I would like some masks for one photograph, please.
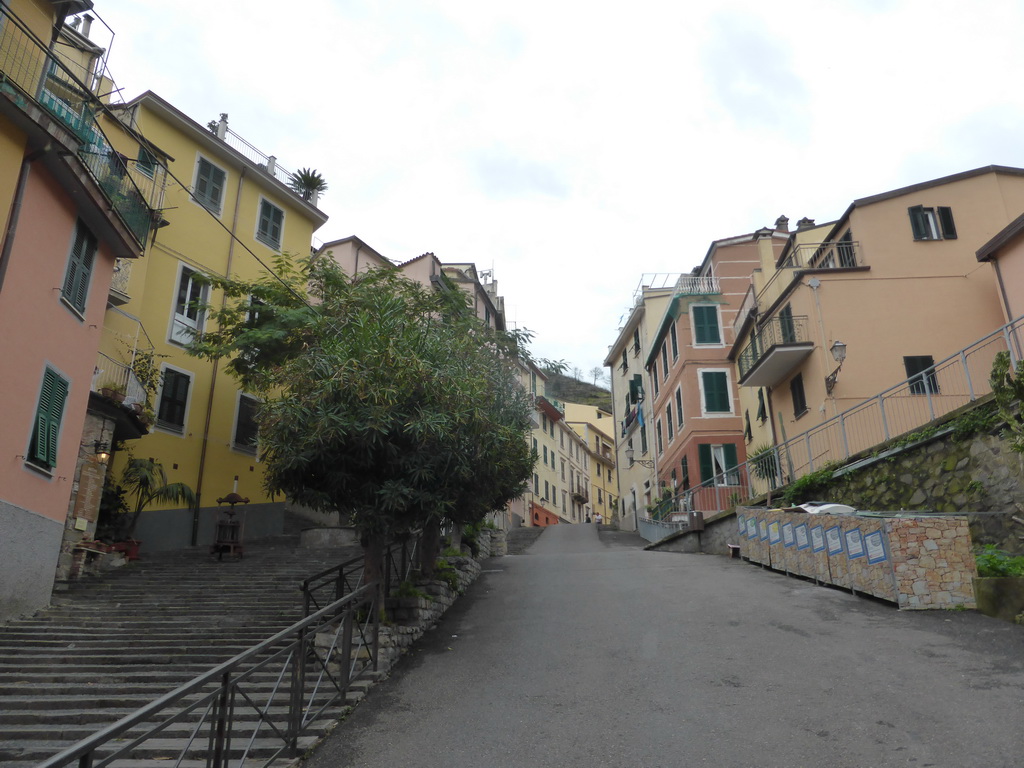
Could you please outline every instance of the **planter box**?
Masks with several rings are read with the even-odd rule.
[[[1024,612],[1024,577],[979,577],[974,579],[974,588],[978,611],[986,615],[1014,623],[1015,617]]]

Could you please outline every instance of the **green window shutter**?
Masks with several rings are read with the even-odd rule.
[[[791,307],[788,303],[779,313],[779,321],[782,343],[793,343],[797,341],[796,337],[795,326]]]
[[[712,371],[701,374],[704,386],[705,411],[709,413],[722,413],[731,411],[728,387],[727,376],[725,372]]]
[[[714,471],[712,457],[712,446],[709,444],[698,444],[698,453],[701,483],[712,480],[714,476]]]
[[[723,448],[723,453],[726,469],[734,469],[737,465],[737,448],[735,444],[725,444],[721,447]]]
[[[952,214],[951,208],[940,206],[937,210],[941,234],[944,239],[957,239],[957,234]]]
[[[759,388],[758,393],[758,402],[757,419],[762,422],[767,419],[766,407],[763,388]]]
[[[693,312],[695,335],[695,341],[699,344],[716,344],[721,342],[721,337],[718,322],[717,308],[713,306],[694,306]]]
[[[86,306],[89,285],[97,248],[97,241],[95,237],[82,222],[78,221],[76,228],[75,237],[70,256],[62,292],[63,298],[79,312],[84,314]]]
[[[156,164],[156,157],[148,150],[144,147],[140,147],[138,153],[136,166],[138,170],[147,176],[152,177],[154,173]]]
[[[216,212],[220,212],[224,184],[226,176],[225,172],[203,158],[199,162],[194,196],[197,201]]]
[[[31,445],[29,458],[34,463],[49,468],[55,467],[57,462],[57,448],[60,426],[69,388],[68,382],[51,369],[46,369],[44,376],[37,412],[35,428]]]
[[[276,248],[280,246],[283,226],[283,211],[267,201],[262,199],[260,207],[260,215],[258,231],[258,239]]]
[[[674,319],[670,328],[670,336],[672,349],[673,361],[678,357],[678,346],[676,326],[677,325]]]
[[[930,239],[930,234],[926,215],[922,206],[913,206],[908,209],[911,223],[913,236],[914,240],[923,240]]]

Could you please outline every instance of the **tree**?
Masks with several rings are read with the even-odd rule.
[[[193,342],[192,353],[207,357],[233,356],[227,367],[251,390],[265,397],[257,413],[260,448],[266,463],[265,486],[316,510],[342,512],[360,532],[366,558],[366,579],[380,581],[383,547],[390,538],[448,519],[458,524],[474,522],[518,496],[532,471],[532,450],[528,447],[529,401],[513,380],[516,340],[487,327],[472,315],[461,292],[430,291],[387,268],[348,276],[328,257],[296,262],[284,256],[277,263],[277,275],[250,282],[213,279],[230,297],[225,309],[207,308],[219,329]]]
[[[604,367],[596,366],[591,369],[590,374],[592,377],[594,386],[598,386],[598,381],[601,380],[604,375]]]
[[[296,172],[289,174],[288,186],[306,201],[311,201],[315,193],[318,195],[327,191],[328,185],[324,178],[318,171],[308,168],[303,168]]]
[[[102,500],[105,514],[102,522],[108,538],[118,541],[134,539],[135,530],[142,512],[154,502],[178,503],[192,506],[196,503],[195,494],[189,485],[179,482],[169,483],[162,464],[151,459],[130,458],[125,466],[118,484],[105,484]]]

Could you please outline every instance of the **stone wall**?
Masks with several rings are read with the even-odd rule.
[[[1011,515],[1021,516],[1024,509],[1024,456],[1011,450],[1000,434],[980,434],[965,440],[956,440],[951,433],[945,433],[870,462],[837,478],[817,496],[822,500],[847,504],[858,509],[877,511],[931,511],[968,516],[974,544],[991,544],[1013,552],[1022,552],[1022,543],[1017,537],[1024,529],[1011,520]]]

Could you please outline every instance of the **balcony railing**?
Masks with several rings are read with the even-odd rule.
[[[71,69],[51,53],[23,22],[4,5],[0,5],[0,89],[25,107],[32,100],[64,125],[80,141],[79,156],[139,245],[144,245],[152,219],[152,211],[146,197],[136,183],[127,161],[113,151],[96,120],[97,98]]]
[[[848,239],[815,243],[804,243],[796,246],[780,267],[784,268],[817,269],[840,269],[864,266],[859,242]]]
[[[678,279],[675,288],[675,296],[694,295],[712,295],[721,293],[719,279],[715,276],[705,276],[683,275]]]
[[[810,352],[812,348],[807,328],[809,319],[805,316],[775,316],[753,332],[750,340],[739,356],[738,363],[740,384],[750,386],[770,386],[776,383]],[[768,383],[767,378],[773,379]],[[755,373],[762,374],[755,377]]]

